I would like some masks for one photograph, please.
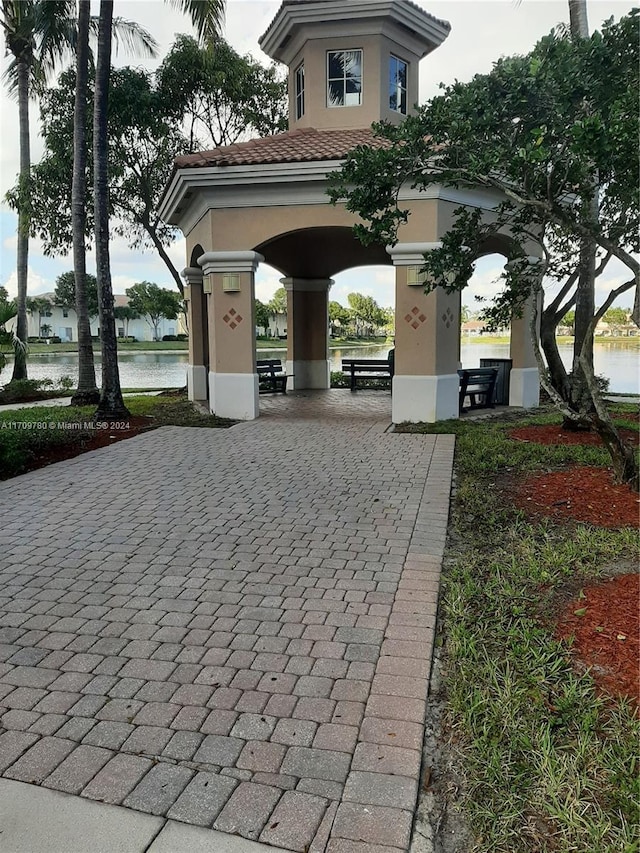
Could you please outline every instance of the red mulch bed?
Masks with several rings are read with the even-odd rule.
[[[41,452],[37,452],[29,462],[25,470],[30,471],[44,467],[59,461],[76,457],[89,451],[108,446],[122,440],[127,439],[153,428],[153,418],[140,416],[126,418],[127,428],[113,428],[109,427],[97,429],[88,436],[84,435],[79,441],[46,447]]]
[[[549,516],[558,520],[573,520],[607,528],[636,527],[640,524],[640,496],[627,486],[614,483],[612,473],[605,468],[583,466],[570,468],[529,477],[513,489],[513,495],[516,505],[533,515]]]
[[[594,432],[565,430],[559,425],[543,425],[541,426],[529,426],[511,430],[508,434],[509,438],[527,442],[533,442],[546,445],[579,445],[602,446],[602,441],[598,433]],[[621,428],[618,431],[622,439],[631,444],[638,444],[639,436],[637,431]]]
[[[517,506],[526,510],[529,514],[549,516],[558,520],[573,520],[609,528],[638,526],[640,522],[640,497],[628,487],[614,483],[612,473],[606,468],[578,466],[530,477],[515,487],[513,496]],[[517,440],[548,445],[602,445],[600,436],[594,432],[563,430],[560,425],[524,426],[509,432],[509,437]],[[638,444],[639,435],[635,430],[619,429],[621,437],[631,443]]]
[[[604,583],[586,587],[582,592],[583,596],[573,601],[566,609],[558,621],[556,636],[562,639],[575,638],[572,647],[573,652],[582,663],[591,668],[591,673],[597,685],[610,694],[629,697],[640,709],[640,575],[635,573],[616,577]]]

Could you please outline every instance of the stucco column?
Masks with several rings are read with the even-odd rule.
[[[425,253],[438,247],[440,243],[401,243],[387,248],[396,269],[395,373],[392,386],[392,419],[394,423],[409,422],[434,422],[458,417],[458,403],[459,381],[458,373],[460,325],[460,297],[455,293],[448,295],[440,286],[428,294],[424,294],[424,282],[418,272],[423,263]]]
[[[306,389],[328,389],[330,385],[328,293],[333,283],[333,279],[318,279],[284,278],[281,282],[287,293],[287,360],[288,388],[293,390]]]
[[[540,379],[531,332],[531,323],[535,306],[534,297],[530,296],[524,305],[521,317],[513,316],[511,321],[510,354],[512,365],[510,381],[509,406],[529,408],[539,406],[540,390]],[[527,258],[532,274],[535,274],[535,265],[540,263],[540,259],[535,257]],[[538,299],[536,333],[539,339],[540,316],[539,311],[540,305]],[[507,262],[507,266],[515,262]]]
[[[203,401],[207,399],[208,344],[208,331],[206,327],[206,313],[205,296],[203,292],[203,273],[201,268],[187,267],[182,272],[182,276],[185,280],[184,297],[186,303],[189,340],[189,362],[187,368],[187,379],[188,399],[198,401]]]
[[[241,420],[255,419],[259,416],[258,378],[256,370],[255,343],[255,270],[264,257],[253,251],[235,251],[231,252],[206,252],[198,260],[204,275],[204,289],[209,298],[208,324],[210,349],[209,384],[210,410],[218,416]]]

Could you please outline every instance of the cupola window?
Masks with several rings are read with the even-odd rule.
[[[304,70],[304,65],[302,62],[295,71],[295,109],[296,119],[300,119],[304,115],[305,109],[305,93]]]
[[[389,69],[389,106],[390,110],[406,115],[407,113],[407,72],[408,66],[406,62],[392,55],[391,54]]]
[[[327,106],[332,107],[359,106],[362,102],[362,50],[351,50],[331,51],[327,52]]]

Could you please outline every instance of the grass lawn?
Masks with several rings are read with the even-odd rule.
[[[557,414],[517,420],[457,421],[409,428],[405,431],[456,433],[456,485],[440,609],[448,735],[462,775],[462,805],[478,845],[472,849],[486,853],[636,853],[640,845],[638,754],[640,726],[630,702],[600,696],[589,672],[580,674],[572,665],[567,647],[553,637],[553,620],[568,589],[576,593],[591,579],[609,576],[620,565],[630,572],[638,565],[638,537],[636,529],[611,530],[584,525],[530,520],[506,498],[502,488],[534,471],[549,471],[569,464],[608,465],[608,454],[596,447],[538,445],[508,439],[508,429],[527,424],[560,423]],[[635,428],[632,418],[625,426]]]
[[[188,351],[188,341],[138,341],[136,342],[118,342],[118,348],[119,352],[152,351]],[[29,344],[29,354],[48,354],[77,352],[77,342],[51,344],[35,343]],[[347,346],[384,346],[386,338],[377,338],[349,339],[330,339],[330,348],[343,348]],[[256,340],[256,349],[281,349],[286,350],[287,346],[286,340],[260,338]],[[94,350],[99,353],[99,342],[94,342]]]
[[[133,351],[188,351],[188,341],[137,341],[135,342],[118,342],[118,350],[122,352]],[[77,342],[67,342],[65,343],[54,343],[50,344],[40,343],[29,343],[29,354],[44,354],[67,353],[77,352]],[[100,345],[99,341],[94,341],[94,352],[99,353],[100,349]]]

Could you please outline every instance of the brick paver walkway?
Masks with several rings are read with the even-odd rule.
[[[381,393],[332,391],[261,399],[263,418],[228,430],[165,428],[1,484],[2,528],[0,534],[0,772],[6,777],[233,833],[287,849],[315,853],[389,853],[408,848],[417,793],[440,565],[445,541],[454,443],[452,436],[398,435],[389,432],[389,396]]]

